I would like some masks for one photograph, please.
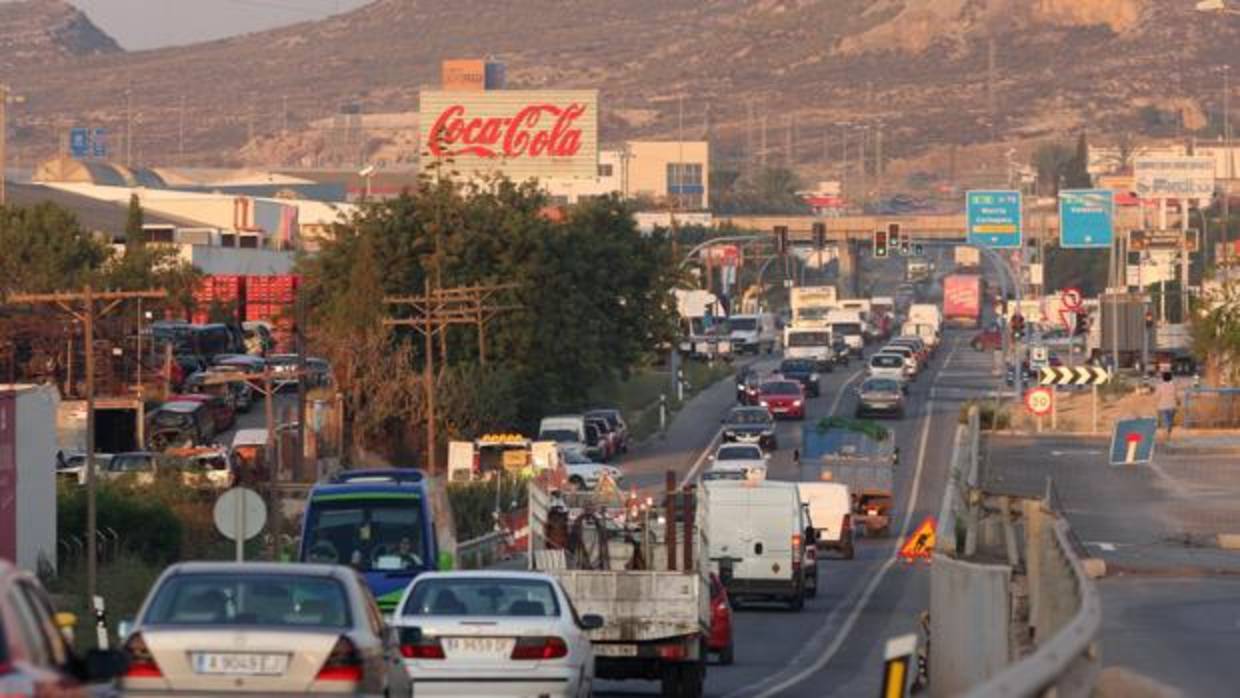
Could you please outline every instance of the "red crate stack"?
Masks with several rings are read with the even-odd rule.
[[[246,294],[246,277],[238,275],[213,275],[202,278],[194,293],[195,309],[191,317],[192,323],[201,324],[208,322],[210,307],[217,304],[239,317],[243,317]]]
[[[246,279],[246,319],[250,321],[265,321],[270,322],[277,352],[288,352],[293,350],[294,305],[296,301],[300,280],[297,275],[280,275],[276,276],[251,276]]]

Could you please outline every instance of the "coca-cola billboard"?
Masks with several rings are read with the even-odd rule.
[[[573,178],[592,179],[597,177],[597,90],[557,91],[530,91],[496,90],[477,92],[422,91],[420,110],[420,153],[423,168],[428,169],[439,162],[443,168],[469,176],[482,173],[500,172],[515,180],[534,178]]]

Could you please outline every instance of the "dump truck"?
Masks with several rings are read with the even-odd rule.
[[[891,429],[868,420],[829,418],[802,427],[802,446],[798,462],[802,481],[832,481],[848,484],[853,498],[852,523],[863,527],[868,536],[884,536],[889,534],[894,504],[894,467],[899,463],[899,449],[895,444],[895,434]]]
[[[540,473],[530,482],[530,568],[557,577],[580,614],[599,614],[606,623],[589,633],[594,648],[596,677],[604,679],[641,679],[662,681],[663,695],[701,697],[704,686],[710,618],[710,592],[706,549],[704,499],[699,500],[694,490],[669,486],[659,499],[640,501],[613,488],[599,488],[590,492],[570,491],[563,469]]]

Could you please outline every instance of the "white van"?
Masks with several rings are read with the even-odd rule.
[[[796,484],[789,482],[738,480],[703,481],[707,502],[707,537],[712,568],[718,573],[733,601],[778,599],[787,603],[792,610],[801,610],[805,597],[813,593],[808,584],[806,537],[808,526]]]
[[[866,323],[860,311],[854,310],[834,310],[827,313],[826,323],[833,335],[842,337],[850,352],[856,356],[862,356],[865,343],[865,331]]]
[[[585,417],[581,415],[560,415],[543,418],[540,423],[538,441],[550,441],[562,444],[584,444],[586,440]]]
[[[778,341],[778,333],[774,315],[767,313],[734,315],[729,318],[730,334],[733,354],[744,353],[758,354],[763,353],[772,354]]]
[[[843,558],[850,560],[854,558],[853,534],[851,520],[852,496],[847,484],[832,482],[800,482],[798,486],[802,502],[808,506],[812,523],[817,533],[817,547],[821,549],[831,549],[840,553]]]
[[[832,371],[836,359],[832,335],[829,330],[822,328],[807,328],[789,327],[785,329],[784,348],[784,359],[809,359],[815,361],[820,371]]]

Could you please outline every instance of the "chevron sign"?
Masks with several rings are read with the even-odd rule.
[[[1092,366],[1074,367],[1045,367],[1041,368],[1040,385],[1081,386],[1091,386],[1105,384],[1110,380],[1110,374],[1106,369]]]

